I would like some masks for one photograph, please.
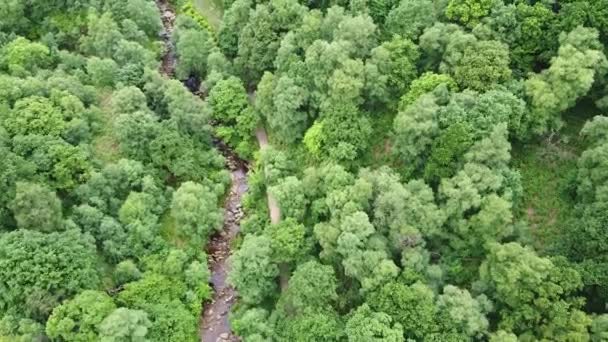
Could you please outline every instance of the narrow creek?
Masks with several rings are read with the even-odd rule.
[[[214,138],[213,143],[225,158],[227,167],[231,174],[231,186],[224,203],[224,221],[222,230],[211,237],[206,247],[208,258],[208,263],[211,274],[210,282],[213,287],[214,293],[211,301],[204,304],[204,310],[201,316],[200,327],[200,335],[203,342],[240,341],[240,339],[231,332],[228,315],[237,297],[236,290],[226,282],[229,270],[228,259],[231,253],[231,243],[240,230],[240,221],[243,216],[241,202],[243,194],[248,190],[247,179],[248,165],[246,161],[242,160],[221,140]],[[160,70],[166,77],[173,77],[176,60],[175,51],[171,39],[175,17],[175,13],[166,0],[156,0],[162,19],[164,30],[161,35],[165,45],[165,51]]]

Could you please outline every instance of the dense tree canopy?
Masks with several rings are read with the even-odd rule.
[[[330,341],[341,342],[400,341],[453,342],[608,341],[608,186],[608,63],[608,0],[352,0],[348,1],[234,0],[203,2],[191,0],[5,0],[0,2],[0,233],[0,341],[200,341],[200,312],[210,315],[245,341]],[[206,305],[224,305],[230,312],[211,312]]]

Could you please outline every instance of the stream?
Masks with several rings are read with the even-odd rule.
[[[226,282],[229,270],[228,259],[231,253],[231,243],[240,230],[240,221],[243,216],[241,201],[243,194],[248,190],[247,179],[248,164],[237,156],[225,143],[214,137],[213,142],[216,147],[225,158],[227,167],[231,174],[231,186],[224,203],[224,218],[223,229],[210,238],[206,247],[209,268],[211,275],[210,281],[214,291],[211,301],[204,303],[200,324],[200,335],[203,342],[240,341],[240,339],[231,332],[228,316],[232,306],[238,297],[236,290]],[[160,69],[161,73],[168,77],[173,77],[176,61],[175,50],[170,38],[174,25],[175,13],[166,0],[156,0],[162,19],[164,30],[161,35],[165,45],[165,51]]]

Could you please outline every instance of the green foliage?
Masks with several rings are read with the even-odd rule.
[[[384,99],[381,95],[377,95],[382,102],[388,102],[393,98],[397,97],[405,93],[408,89],[410,84],[417,76],[416,64],[419,58],[419,54],[417,46],[410,40],[403,39],[398,36],[394,36],[392,40],[388,41],[373,49],[371,53],[371,57],[366,63],[366,71],[371,95],[380,92],[378,88],[386,88],[386,94],[391,99]],[[369,78],[379,77],[379,79],[374,81]]]
[[[480,18],[488,15],[493,4],[493,0],[450,0],[446,9],[446,16],[450,19],[456,20],[470,27],[474,27],[478,23]]]
[[[36,71],[51,66],[52,60],[49,48],[43,44],[36,42],[32,42],[24,37],[19,37],[4,46],[0,52],[0,67],[6,68],[11,74],[19,76],[26,76]]]
[[[179,79],[186,79],[191,76],[203,78],[207,75],[207,59],[214,46],[213,38],[209,31],[193,29],[179,29],[179,33],[176,45],[176,50],[178,61],[176,68],[176,74]]]
[[[533,251],[516,243],[509,243],[502,245],[493,245],[487,259],[480,269],[480,279],[482,286],[497,305],[497,311],[501,318],[499,327],[516,333],[527,338],[542,338],[562,340],[575,339],[580,339],[584,340],[589,338],[587,328],[591,322],[589,318],[582,312],[578,310],[578,301],[571,295],[581,287],[580,275],[573,269],[556,265],[551,260],[537,256]]]
[[[124,308],[118,308],[112,312],[103,320],[99,326],[100,341],[105,342],[141,342],[146,341],[147,334],[152,323],[149,321],[147,313],[141,310],[135,310]]]
[[[389,315],[381,312],[374,312],[366,303],[357,309],[348,320],[346,324],[345,331],[348,341],[354,342],[373,341],[381,341],[394,342],[403,341],[403,330],[399,323],[395,323]]]
[[[91,78],[92,83],[98,86],[104,87],[105,86],[109,87],[113,86],[118,76],[119,67],[115,61],[111,59],[102,59],[95,57],[91,57],[87,62],[87,71]]]
[[[256,82],[262,77],[264,70],[272,70],[272,65],[279,47],[280,39],[285,32],[292,28],[297,27],[301,21],[305,11],[305,7],[301,5],[294,0],[274,0],[263,4],[257,4],[255,8],[250,14],[247,22],[240,32],[238,40],[238,52],[234,62],[237,69],[247,85],[252,82]]]
[[[458,62],[454,69],[454,79],[461,87],[481,91],[491,89],[495,84],[499,84],[509,80],[511,76],[511,71],[509,67],[509,51],[507,46],[495,41],[480,41],[475,44],[466,47],[463,57]]]
[[[49,99],[35,96],[21,99],[16,102],[14,107],[4,119],[3,124],[9,134],[14,135],[21,135],[34,134],[59,136],[65,130],[65,125],[62,113]]]
[[[298,224],[297,221],[291,218],[287,218],[279,223],[269,225],[265,230],[265,232],[271,240],[271,245],[273,253],[273,260],[278,263],[288,263],[296,260],[307,253],[305,242],[305,228],[302,224]]]
[[[200,28],[208,32],[212,35],[215,35],[215,31],[206,18],[198,12],[194,5],[193,0],[188,0],[181,8],[181,13],[190,17],[200,26]]]
[[[208,102],[212,110],[212,117],[219,122],[221,126],[217,128],[217,134],[226,142],[244,156],[249,156],[252,152],[250,147],[255,128],[257,127],[258,119],[257,115],[249,104],[248,96],[240,80],[233,76],[217,82],[212,89],[209,94]]]
[[[434,295],[431,289],[420,283],[409,286],[393,282],[385,285],[377,292],[371,294],[367,302],[377,312],[383,312],[389,315],[395,323],[399,323],[403,328],[404,335],[408,337],[422,339],[436,329],[435,324],[435,317],[437,309],[434,303]]]
[[[44,232],[53,232],[62,228],[62,209],[61,202],[53,192],[46,188],[38,184],[32,183],[17,183],[15,198],[11,205],[18,228],[25,229],[38,230]]]
[[[141,273],[133,261],[129,260],[125,260],[117,264],[114,273],[114,279],[117,284],[121,285],[130,282],[138,280],[141,278]]]
[[[103,292],[87,290],[80,293],[72,299],[55,308],[48,320],[46,326],[47,335],[52,339],[72,341],[90,341],[98,338],[100,324],[104,319],[108,315],[116,308],[111,298]]]
[[[457,123],[450,126],[434,141],[429,158],[425,165],[424,174],[424,179],[431,183],[436,183],[439,179],[452,177],[454,171],[458,169],[458,165],[465,152],[469,149],[473,142],[471,130],[467,124]]]
[[[239,39],[242,29],[241,24],[248,21],[252,4],[251,0],[235,0],[232,5],[226,8],[218,34],[218,45],[227,58],[233,58],[237,55],[239,43]]]
[[[549,128],[560,127],[560,113],[575,105],[575,101],[588,93],[596,78],[603,76],[606,72],[607,62],[599,41],[597,30],[583,27],[579,27],[568,33],[561,33],[560,38],[560,46],[557,56],[552,59],[550,67],[539,74],[534,75],[525,82],[526,93],[529,98],[532,113],[525,118],[525,122],[531,131],[537,133],[545,133]]]
[[[510,56],[511,62],[514,67],[514,74],[522,74],[531,70],[535,67],[535,62],[547,63],[557,47],[557,17],[555,12],[548,6],[539,2],[533,5],[523,2],[505,5],[499,2],[494,4],[491,14],[482,20],[483,24],[475,28],[476,34],[485,38],[499,40],[510,46]],[[569,17],[567,8],[572,4],[563,4],[564,7],[560,10],[559,17]],[[570,31],[578,25],[574,25],[562,31]]]
[[[290,279],[289,284],[281,300],[283,300],[285,307],[288,312],[295,312],[302,313],[308,310],[314,311],[328,307],[337,300],[338,296],[336,292],[337,286],[337,279],[331,266],[323,265],[316,261],[309,261],[298,266]]]
[[[277,201],[279,206],[281,209],[282,216],[289,218],[293,218],[299,221],[303,221],[305,217],[306,211],[307,200],[304,195],[304,187],[301,181],[295,177],[288,177],[279,181],[276,185],[272,186],[268,189]]]
[[[395,8],[391,10],[386,19],[385,28],[386,32],[391,35],[400,35],[409,39],[416,40],[425,28],[432,26],[437,19],[437,14],[433,1],[427,0],[402,0]]]
[[[203,244],[203,243],[212,232],[220,228],[223,218],[222,212],[216,209],[217,200],[217,195],[209,188],[199,184],[191,182],[184,182],[180,187],[173,195],[171,207],[171,214],[175,220],[178,233],[178,238],[188,242],[192,247],[196,248]]]
[[[467,290],[458,288],[451,285],[446,285],[443,290],[443,294],[438,296],[436,304],[439,316],[439,323],[445,325],[445,329],[452,329],[465,336],[476,337],[477,338],[488,331],[489,323],[485,314],[492,309],[492,304],[483,294],[474,299]]]
[[[244,240],[239,250],[234,253],[231,257],[231,272],[229,276],[229,282],[238,289],[241,299],[244,303],[255,304],[261,303],[265,299],[272,295],[276,288],[276,284],[275,279],[278,275],[278,269],[276,265],[272,263],[272,241],[268,238],[264,236],[247,235]]]
[[[412,104],[397,114],[394,123],[395,139],[393,148],[395,153],[403,159],[407,168],[414,170],[418,168],[422,163],[421,154],[425,151],[429,150],[433,143],[434,137],[439,134],[439,130],[437,118],[439,108],[436,103],[434,96],[429,94],[421,97]]]
[[[28,230],[19,230],[0,235],[0,282],[4,288],[0,306],[4,312],[13,312],[23,316],[43,321],[47,318],[53,308],[63,300],[72,296],[83,289],[97,288],[99,282],[98,273],[95,268],[96,264],[95,248],[91,237],[74,230],[70,230],[60,233],[55,232],[49,234]]]
[[[454,91],[458,90],[458,86],[451,76],[443,74],[437,74],[430,72],[428,72],[423,74],[412,82],[408,91],[402,96],[399,104],[399,108],[401,111],[405,109],[423,95],[433,91],[440,85],[445,84],[450,91]]]

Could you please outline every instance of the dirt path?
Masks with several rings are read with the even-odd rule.
[[[281,214],[280,209],[276,200],[271,194],[270,192],[267,192],[267,199],[269,210],[271,224],[275,224],[279,223],[281,218]],[[263,127],[259,127],[256,131],[256,137],[260,146],[260,149],[263,150],[269,146],[268,141],[267,133]]]
[[[247,181],[248,164],[242,160],[225,144],[220,140],[214,138],[214,144],[226,159],[226,167],[230,170],[232,183],[224,204],[224,222],[222,230],[210,238],[206,248],[211,276],[210,282],[215,290],[211,301],[203,304],[204,310],[202,314],[200,325],[200,333],[202,342],[239,341],[241,340],[231,332],[228,315],[238,295],[235,289],[227,283],[229,268],[228,259],[231,253],[231,243],[240,230],[240,221],[243,216],[241,201],[243,194],[248,190]],[[170,38],[175,19],[175,13],[166,0],[155,0],[161,13],[164,29],[161,36],[165,44],[165,51],[160,69],[162,73],[168,77],[173,77],[176,61],[175,50]]]

